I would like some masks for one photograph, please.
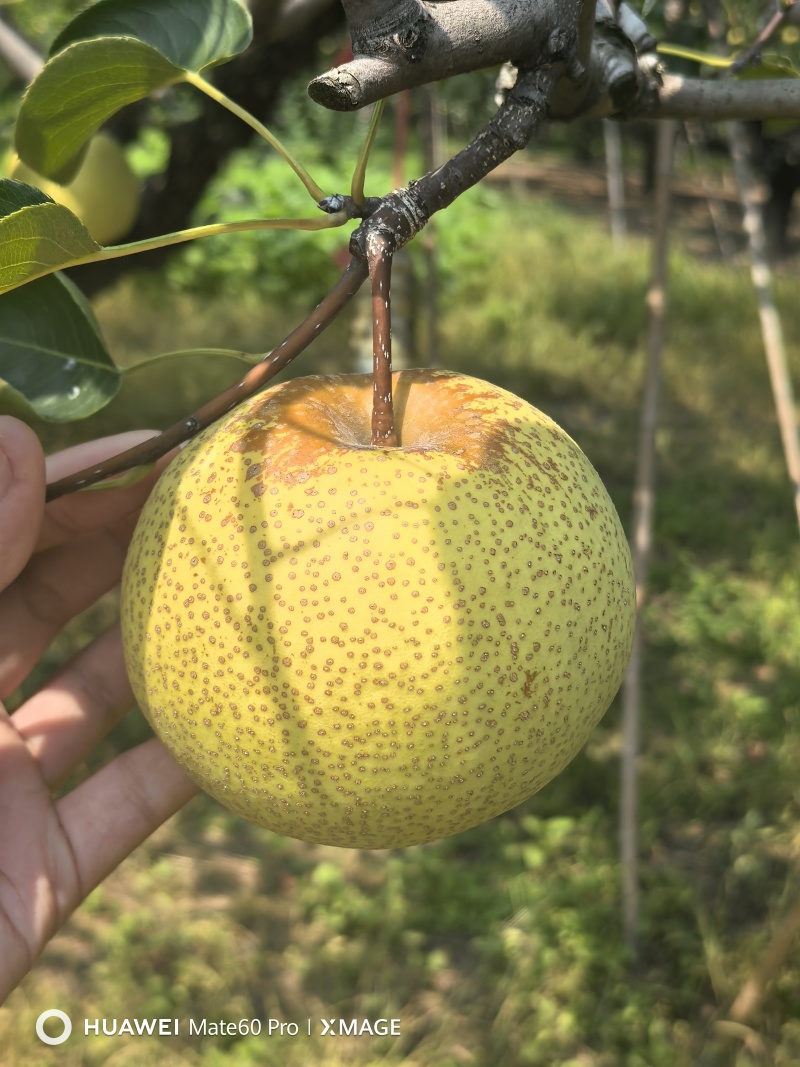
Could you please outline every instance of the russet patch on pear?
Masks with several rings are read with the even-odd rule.
[[[393,376],[399,448],[370,446],[371,376],[302,377],[255,396],[187,445],[165,472],[144,508],[128,554],[123,582],[122,624],[127,665],[137,699],[157,734],[194,779],[227,807],[277,832],[317,843],[368,848],[393,848],[442,838],[487,820],[524,801],[559,773],[582,747],[619,687],[630,653],[634,622],[634,587],[628,546],[613,504],[593,467],[572,439],[545,415],[505,390],[450,371],[401,371]]]

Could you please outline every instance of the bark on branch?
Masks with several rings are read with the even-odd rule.
[[[707,78],[686,78],[665,73],[653,51],[655,44],[644,23],[628,5],[608,0],[467,0],[445,2],[350,0],[344,3],[353,38],[354,59],[312,80],[308,89],[313,100],[332,110],[351,111],[405,89],[490,66],[535,64],[544,56],[558,53],[567,60],[562,81],[551,97],[549,117],[562,120],[610,116],[718,120],[800,118],[800,83],[788,79],[735,81]]]
[[[544,53],[575,57],[579,18],[587,3],[574,0],[461,0],[457,3],[445,2],[422,3],[417,0],[405,0],[389,5],[345,4],[345,8],[356,6],[362,19],[367,7],[384,12],[370,22],[350,23],[355,59],[316,78],[309,84],[309,93],[316,102],[336,111],[352,111],[399,91],[458,74],[508,62],[522,63]]]
[[[708,121],[788,119],[800,117],[800,81],[789,79],[757,79],[742,81],[686,78],[674,75],[663,75],[654,100],[642,109],[641,113],[656,118],[700,119]]]
[[[521,71],[515,85],[495,115],[472,142],[441,166],[404,188],[388,194],[352,235],[350,243],[350,253],[366,261],[371,234],[382,233],[392,235],[397,250],[419,233],[434,213],[448,206],[468,188],[476,184],[501,163],[526,145],[542,121],[547,117],[548,103],[564,70],[564,62],[557,61],[540,65],[534,70]]]

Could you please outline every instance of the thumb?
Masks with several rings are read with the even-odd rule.
[[[16,419],[0,415],[0,590],[10,584],[22,570],[33,552],[44,512],[45,488],[45,469],[43,451],[35,434],[28,426]]]

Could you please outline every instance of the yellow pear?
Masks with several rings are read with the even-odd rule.
[[[551,780],[580,750],[617,691],[629,657],[634,623],[634,588],[628,546],[613,504],[589,460],[562,429],[530,404],[490,384],[452,372],[407,370],[393,376],[398,448],[370,446],[372,379],[367,374],[300,378],[256,395],[187,445],[165,472],[143,510],[128,554],[123,581],[122,623],[127,665],[137,699],[157,734],[194,779],[228,808],[279,833],[322,844],[389,849],[450,836],[517,806]]]
[[[131,229],[138,215],[140,200],[140,182],[131,169],[120,145],[107,134],[100,132],[91,140],[81,167],[73,180],[65,186],[42,177],[25,165],[14,152],[10,153],[5,162],[5,172],[8,177],[35,186],[78,216],[98,243],[104,245],[111,244],[126,236]]]

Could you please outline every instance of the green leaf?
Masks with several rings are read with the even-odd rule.
[[[197,72],[231,58],[246,48],[252,39],[252,23],[247,9],[237,0],[100,0],[73,19],[55,40],[50,50],[51,57],[78,41],[115,37],[135,38],[147,44],[179,69]]]
[[[349,221],[345,211],[306,218],[282,218],[254,219],[210,224],[125,244],[102,247],[93,239],[80,220],[65,207],[56,203],[40,190],[9,179],[0,179],[0,295],[63,268],[100,260],[104,261],[207,237],[250,230],[277,229],[319,230],[341,226]],[[8,213],[3,215],[4,202]]]
[[[0,294],[26,282],[101,251],[101,246],[96,243],[81,221],[65,207],[56,203],[39,189],[10,179],[0,179]]]
[[[38,188],[22,182],[10,179],[0,179],[0,219],[16,212],[25,207],[41,204],[53,203],[52,198]]]
[[[79,168],[87,142],[105,121],[124,106],[144,98],[153,91],[181,81],[183,73],[146,44],[136,40],[118,38],[103,51],[103,40],[76,43],[50,60],[26,92],[17,121],[15,139],[17,152],[23,161],[39,174],[63,184],[72,179]]]
[[[41,175],[64,183],[77,172],[87,141],[104,122],[124,106],[183,80],[187,72],[195,73],[231,58],[249,45],[253,33],[249,14],[238,0],[102,0],[77,16],[54,42],[50,58],[25,95],[17,121],[16,148],[23,161]]]
[[[89,305],[78,289],[62,275],[55,274],[0,297],[0,411],[31,421],[35,418],[53,422],[65,422],[87,417],[107,404],[120,388],[121,376],[108,353]]]

